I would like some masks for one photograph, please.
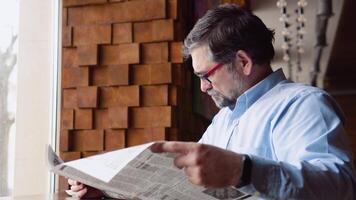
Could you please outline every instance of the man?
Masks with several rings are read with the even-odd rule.
[[[270,63],[274,55],[274,50],[272,44],[274,32],[269,30],[258,17],[233,5],[223,5],[209,12],[199,20],[185,40],[185,54],[192,57],[194,72],[201,80],[201,90],[209,94],[217,105],[221,109],[198,143],[174,142],[163,142],[157,143],[151,148],[155,152],[174,152],[179,154],[174,161],[176,166],[184,170],[188,178],[192,183],[208,187],[216,187],[235,186],[246,192],[268,198],[277,199],[354,199],[356,190],[355,175],[351,157],[343,125],[343,116],[334,100],[326,93],[319,89],[287,81],[281,70],[272,71]],[[73,191],[84,193],[85,186],[75,182]]]

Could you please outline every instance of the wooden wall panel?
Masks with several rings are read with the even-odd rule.
[[[65,161],[91,156],[105,151],[109,151],[157,140],[188,140],[196,137],[190,135],[196,133],[200,134],[204,131],[199,120],[192,111],[192,96],[191,79],[192,73],[183,61],[181,50],[183,37],[187,30],[189,17],[186,13],[191,10],[189,6],[192,1],[163,0],[63,0],[61,91],[62,95],[61,110],[60,155]],[[61,179],[60,184],[60,189],[68,188],[65,180]],[[191,119],[200,126],[197,127],[191,123],[186,123],[187,119]]]

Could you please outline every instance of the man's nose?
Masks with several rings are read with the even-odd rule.
[[[206,91],[212,88],[212,84],[207,81],[205,81],[201,79],[200,81],[201,91],[205,93],[206,93]]]

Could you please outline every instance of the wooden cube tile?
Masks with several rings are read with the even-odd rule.
[[[93,127],[93,110],[91,109],[76,109],[74,114],[75,116],[75,121],[74,126],[76,130],[85,129],[92,129]]]
[[[130,43],[132,44],[122,44],[117,46],[119,46],[118,49],[119,52],[118,57],[119,61],[118,64],[136,64],[140,62],[140,48],[139,44],[135,43]]]
[[[141,98],[142,106],[159,106],[168,105],[168,85],[152,85],[150,86],[143,86],[142,89],[142,93],[141,91],[142,96]]]
[[[72,46],[72,30],[73,30],[71,26],[62,26],[62,46],[64,47],[68,47]]]
[[[147,15],[144,17],[147,19],[159,19],[166,18],[167,15],[166,14],[167,9],[166,0],[153,0],[155,1],[149,0],[145,0],[144,5],[145,3],[145,6],[143,15]],[[141,21],[145,21],[143,20],[138,20]]]
[[[73,25],[105,24],[112,23],[116,23],[138,21],[145,21],[153,19],[161,19],[166,18],[166,0],[136,0],[134,1],[126,1],[118,3],[107,4],[92,6],[76,7],[72,7],[68,8],[68,24]]]
[[[81,152],[77,151],[72,151],[70,152],[60,152],[60,157],[62,160],[66,162],[79,159],[81,158]]]
[[[82,152],[82,158],[87,158],[88,157],[97,155],[101,153],[103,151],[86,151]]]
[[[85,66],[81,67],[80,66],[79,70],[78,70],[76,75],[78,76],[77,85],[78,86],[89,86],[89,67],[83,67]]]
[[[62,109],[61,118],[61,128],[62,130],[73,129],[74,127],[74,111],[71,109]]]
[[[102,25],[82,26],[75,26],[73,32],[73,42],[75,46],[89,45],[98,44],[110,44],[111,42],[111,25],[109,24],[104,24],[106,25]],[[91,16],[86,16],[89,17]]]
[[[117,22],[141,21],[146,21],[152,19],[161,19],[166,17],[166,1],[164,0],[138,0],[134,1],[128,1],[121,3],[116,4],[112,4],[110,11],[112,16],[112,21]]]
[[[173,85],[169,86],[169,105],[176,106],[180,105],[181,100],[179,99],[181,96],[181,88],[177,87],[179,86],[174,86]]]
[[[164,20],[157,20],[146,22],[139,22],[134,24],[134,41],[137,42],[143,42],[164,41],[169,41],[174,40],[174,24],[172,19],[166,19]]]
[[[87,67],[79,67],[81,68],[75,67],[70,67],[66,68],[62,68],[61,81],[61,87],[64,88],[74,88],[80,86],[88,86],[89,84],[89,68]]]
[[[163,127],[157,127],[155,128],[145,128],[144,131],[145,129],[145,134],[148,140],[149,139],[151,141],[159,141],[166,140],[167,138],[168,129]]]
[[[117,24],[114,24],[113,27],[113,44],[130,43],[133,41],[132,24],[133,23],[121,23]]]
[[[85,65],[97,65],[98,61],[98,49],[97,45],[83,45],[77,47],[78,59],[78,65],[82,66]]]
[[[100,88],[99,99],[100,97],[99,103],[99,107],[101,108],[105,108],[112,107],[116,105],[117,105],[116,92],[114,87],[102,87]]]
[[[102,130],[87,130],[82,133],[84,136],[83,151],[100,151],[104,150],[104,131]]]
[[[151,66],[150,75],[151,79],[150,83],[153,84],[159,84],[172,83],[172,66],[170,63],[166,63],[164,64],[152,64]]]
[[[85,130],[81,131],[75,131],[73,134],[73,145],[74,150],[79,151],[102,151],[104,146],[104,131],[102,130]]]
[[[80,0],[63,0],[63,5],[64,7],[75,6],[85,5],[98,4],[102,4],[107,2],[107,0],[84,0],[86,1]]]
[[[91,67],[90,70],[90,83],[91,85],[100,86],[107,86],[108,84],[108,67],[106,66],[98,66],[94,67]]]
[[[62,27],[64,27],[68,25],[68,9],[66,8],[62,8]]]
[[[136,85],[146,85],[151,83],[151,79],[150,75],[151,67],[150,65],[132,65],[130,71],[130,83]]]
[[[129,117],[128,111],[128,107],[112,107],[108,109],[109,124],[110,128],[114,128],[113,129],[117,128],[119,129],[128,128],[128,115]]]
[[[68,108],[66,109],[70,108],[72,109],[77,107],[77,90],[75,89],[64,89],[62,95],[63,100],[62,102],[63,108]]]
[[[108,67],[107,81],[108,85],[112,86],[127,85],[129,84],[129,65],[112,65]]]
[[[90,6],[72,7],[68,7],[68,12],[67,10],[68,15],[67,19],[68,23],[68,25],[75,26],[91,25],[100,24],[104,24],[110,21],[110,17],[108,11],[109,7],[108,6],[104,4],[105,5]]]
[[[126,131],[124,130],[114,130],[108,129],[106,130],[105,131],[105,151],[110,151],[125,148],[125,139]]]
[[[132,43],[128,44],[113,45],[107,46],[102,46],[100,54],[101,64],[103,65],[107,65],[128,64],[135,64],[140,62],[140,49],[139,44],[135,43]]]
[[[127,140],[127,145],[128,147],[142,144],[147,143],[147,139],[145,137],[145,133],[144,129],[128,129],[127,133],[127,137],[126,142]]]
[[[82,152],[81,156],[82,154],[82,158],[86,158],[92,156],[97,155],[101,152],[99,151],[86,151]]]
[[[96,108],[98,104],[98,87],[94,86],[89,86],[91,87],[78,87],[77,90],[77,95],[78,101],[77,99],[78,107],[81,108]]]
[[[173,126],[173,112],[172,107],[168,106],[159,106],[157,107],[134,107],[130,109],[130,128],[142,128],[161,127],[169,127]]]
[[[95,109],[94,114],[94,123],[95,129],[108,129],[109,127],[108,114],[108,110],[106,109]]]
[[[78,63],[77,58],[78,60],[77,53],[77,49],[75,48],[62,48],[62,66],[65,67],[77,67],[78,65]]]
[[[124,107],[139,106],[140,104],[140,87],[138,86],[119,86],[115,91],[115,99],[117,100],[115,104],[115,106],[126,106]]]
[[[178,0],[168,0],[167,3],[168,3],[167,7],[168,11],[167,12],[168,18],[175,19],[179,18],[178,17],[178,13],[177,15],[178,9]]]
[[[71,134],[69,130],[61,130],[60,132],[59,149],[61,151],[71,151],[72,149],[72,143],[71,143],[72,141]]]
[[[171,42],[170,45],[170,59],[171,63],[183,63],[182,44],[183,46],[182,42]]]
[[[149,128],[145,129],[128,129],[127,138],[127,146],[133,146],[143,144],[148,142],[157,141],[166,140],[166,128]]]
[[[155,63],[167,63],[169,59],[168,56],[169,51],[167,42],[162,42],[160,43],[143,43],[142,46],[142,63],[148,64]]]
[[[174,40],[174,24],[172,19],[167,19],[163,20],[156,20],[152,22],[152,29],[153,37],[153,41],[170,41]]]
[[[152,41],[153,35],[152,26],[152,22],[148,21],[149,22],[138,22],[133,24],[133,36],[134,42],[143,42]]]

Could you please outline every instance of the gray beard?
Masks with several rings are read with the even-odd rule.
[[[236,102],[236,99],[230,99],[227,97],[226,97],[219,92],[213,89],[209,90],[207,92],[212,98],[217,107],[221,109],[227,106],[232,107],[234,107]]]

